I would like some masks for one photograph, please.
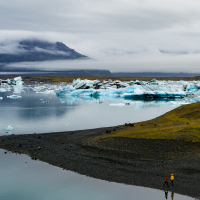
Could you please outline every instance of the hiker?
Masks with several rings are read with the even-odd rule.
[[[165,181],[163,187],[164,187],[166,183],[169,188],[168,180],[167,176],[165,176]]]
[[[174,183],[174,175],[172,173],[170,178],[171,180],[170,186],[171,184],[173,187]]]
[[[165,197],[167,200],[168,196],[168,191],[165,191]]]

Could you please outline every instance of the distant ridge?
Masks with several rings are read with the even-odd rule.
[[[0,76],[3,75],[15,73],[20,74],[20,73],[24,75],[35,75],[52,76],[89,76],[95,76],[108,77],[112,77],[113,75],[109,70],[91,69],[73,69],[75,70],[70,69],[70,70],[68,69],[60,71],[58,70],[51,71],[34,69],[26,68],[14,68],[10,67],[8,68],[4,66],[0,66]]]
[[[17,62],[26,62],[41,61],[60,60],[73,59],[88,58],[88,57],[77,52],[75,50],[68,47],[64,44],[61,42],[52,43],[47,41],[39,40],[35,39],[33,40],[23,40],[19,42],[15,48],[15,52],[13,49],[13,52],[9,53],[4,52],[0,52],[0,63],[4,63],[4,64],[8,63]],[[4,47],[7,45],[5,44],[1,45],[0,46],[0,47]]]
[[[184,72],[176,73],[172,73],[156,72],[112,72],[113,76],[120,77],[191,77],[200,76],[200,73],[182,73]]]

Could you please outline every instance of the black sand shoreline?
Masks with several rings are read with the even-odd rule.
[[[85,130],[64,132],[37,134],[0,136],[0,148],[16,153],[29,155],[33,159],[37,159],[59,167],[79,173],[88,176],[109,181],[153,188],[163,190],[167,190],[197,198],[200,197],[199,175],[200,173],[200,157],[195,150],[200,147],[199,143],[195,143],[178,140],[167,140],[133,139],[121,138],[120,141],[115,141],[115,150],[111,150],[107,148],[103,148],[91,146],[82,141],[89,141],[88,139],[104,134],[105,134],[107,129],[113,129],[118,127],[111,127],[107,128],[101,128]],[[165,174],[169,176],[172,172],[175,176],[175,183],[173,187],[167,188],[168,187],[163,188]],[[128,147],[124,149],[121,144],[121,141],[129,146],[134,146],[135,151],[131,151]],[[108,141],[108,146],[111,145]]]

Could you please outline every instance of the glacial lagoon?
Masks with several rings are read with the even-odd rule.
[[[27,84],[23,85],[5,85],[0,88],[0,109],[1,113],[0,128],[0,135],[43,133],[87,129],[100,127],[113,126],[126,123],[133,123],[151,119],[161,115],[181,105],[199,101],[198,95],[185,98],[167,99],[127,99],[120,96],[113,95],[96,97],[89,95],[56,95],[56,91],[61,90],[66,87],[66,83],[54,84],[35,83]],[[149,199],[165,199],[165,195],[164,191],[115,183],[94,179],[55,167],[40,161],[34,161],[26,155],[18,155],[8,152],[5,155],[6,150],[0,150],[0,170],[1,174],[0,189],[0,199],[7,200],[15,199],[18,200],[28,199],[32,200],[39,199],[83,199],[94,199],[98,200],[103,199],[136,199],[140,200]],[[192,198],[176,194],[174,194],[174,199],[192,199]],[[168,193],[168,199],[171,199],[171,190]]]
[[[149,98],[145,99],[141,98],[124,98],[124,95],[128,96],[132,95],[132,91],[135,90],[137,95],[141,93],[141,88],[137,85],[130,87],[118,89],[108,88],[110,89],[102,89],[101,92],[104,95],[96,96],[92,95],[93,90],[89,89],[75,90],[71,91],[66,83],[53,84],[35,83],[22,85],[20,81],[20,84],[15,85],[1,84],[0,91],[0,108],[1,112],[0,131],[0,135],[9,134],[23,134],[42,133],[66,131],[78,130],[120,125],[126,123],[134,123],[151,119],[161,115],[181,105],[200,101],[199,90],[191,87],[192,83],[184,83],[192,89],[187,91],[191,93],[189,96],[182,98]],[[183,94],[183,91],[179,88],[183,87],[183,84],[175,85],[168,83],[170,87],[175,88],[173,92],[170,91],[170,95],[176,93]],[[152,95],[152,90],[148,91],[148,95]],[[163,91],[158,92],[163,96]],[[195,96],[191,91],[196,91]],[[168,85],[166,83],[161,85]]]
[[[141,187],[139,187],[122,184],[105,181],[92,178],[59,168],[40,161],[31,160],[31,158],[25,155],[17,155],[9,152],[5,154],[8,151],[0,150],[0,159],[1,157],[0,168],[1,177],[0,186],[0,199],[3,200],[53,200],[57,199],[62,200],[70,199],[79,200],[120,200],[124,199],[129,200],[146,200],[165,199],[165,191]],[[174,193],[174,200],[192,200],[192,198]],[[171,199],[172,191],[168,191],[168,199]]]

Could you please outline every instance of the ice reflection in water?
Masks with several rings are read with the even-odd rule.
[[[5,200],[40,200],[38,199],[47,200],[53,200],[57,199],[62,200],[70,199],[79,200],[120,200],[124,199],[129,200],[142,200],[146,199],[150,200],[161,199],[165,199],[165,192],[163,191],[147,188],[133,186],[109,182],[87,177],[79,174],[61,169],[39,161],[34,161],[29,157],[25,155],[17,155],[9,153],[4,154],[4,150],[0,150],[0,170],[1,174],[0,189],[0,199]],[[185,196],[174,194],[174,200],[191,200],[192,198]],[[169,190],[168,195],[168,199],[171,199],[171,193]]]
[[[14,134],[37,133],[67,131],[93,128],[111,126],[132,122],[137,122],[151,119],[171,110],[180,105],[199,101],[200,100],[198,96],[194,98],[177,99],[176,101],[168,100],[162,99],[164,100],[145,101],[139,100],[128,100],[118,97],[110,97],[106,96],[97,98],[93,98],[89,96],[75,97],[70,96],[66,97],[56,97],[56,90],[63,87],[63,84],[54,85],[40,84],[36,83],[32,85],[9,86],[7,85],[0,87],[0,97],[4,97],[0,102],[1,117],[0,124],[0,135],[14,133]],[[7,96],[11,96],[13,93],[23,97],[18,99],[7,98]],[[10,124],[14,129],[14,131],[5,131]]]

